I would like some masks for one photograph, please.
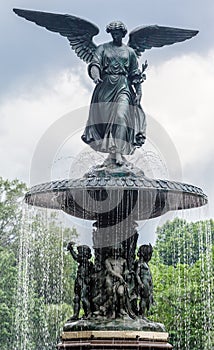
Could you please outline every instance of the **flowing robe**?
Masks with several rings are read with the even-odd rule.
[[[144,143],[145,137],[145,127],[146,129],[145,115],[141,107],[135,105],[135,93],[131,85],[140,83],[141,73],[138,68],[138,64],[136,55],[133,49],[124,44],[121,46],[116,46],[111,42],[99,46],[96,51],[93,59],[88,68],[89,74],[91,77],[91,67],[95,66],[99,68],[101,78],[103,81],[96,85],[93,93],[88,120],[84,133],[82,137],[83,141],[90,145],[94,150],[107,153],[113,153],[118,152],[125,155],[132,154],[136,147],[140,147]]]

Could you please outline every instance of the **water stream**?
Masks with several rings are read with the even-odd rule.
[[[63,225],[60,212],[54,212],[50,210],[28,207],[24,205],[23,210],[22,230],[21,230],[19,251],[18,282],[16,300],[16,310],[14,322],[16,341],[13,348],[16,350],[29,350],[38,349],[42,350],[55,349],[56,343],[65,320],[71,315],[72,311],[71,305],[72,295],[70,289],[66,291],[68,280],[70,277],[75,275],[75,267],[68,259],[66,253],[66,242],[70,238],[75,238],[71,232],[66,232]],[[71,290],[73,287],[73,278],[70,282]],[[65,270],[67,275],[67,279],[64,278]],[[67,237],[63,236],[67,233]]]

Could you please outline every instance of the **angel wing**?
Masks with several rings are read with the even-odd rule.
[[[130,32],[129,37],[128,46],[132,47],[135,51],[138,56],[147,49],[151,49],[153,47],[161,47],[166,45],[170,45],[175,43],[184,41],[191,38],[196,35],[197,35],[199,31],[186,29],[169,27],[154,25],[147,26],[141,26],[136,28]]]
[[[68,39],[72,49],[74,50],[78,57],[87,63],[90,63],[93,57],[95,51],[97,47],[93,41],[93,37],[99,33],[99,28],[93,24],[85,20],[71,15],[65,14],[58,14],[36,11],[20,9],[14,8],[13,11],[18,15],[26,19],[35,23],[40,26],[44,27],[50,31],[56,32],[60,34]]]

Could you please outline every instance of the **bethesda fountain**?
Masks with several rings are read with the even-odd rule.
[[[75,53],[88,64],[88,74],[95,84],[87,123],[81,139],[94,150],[108,154],[103,164],[92,166],[82,178],[68,179],[41,184],[32,187],[25,197],[26,203],[36,206],[61,210],[80,219],[93,221],[93,243],[94,255],[92,260],[91,248],[86,245],[81,245],[75,248],[73,243],[69,242],[67,248],[78,265],[74,291],[74,313],[65,324],[57,349],[172,349],[172,345],[168,343],[168,335],[163,324],[150,321],[147,317],[147,313],[153,303],[153,283],[149,265],[153,250],[150,244],[137,247],[138,236],[137,221],[154,218],[173,210],[181,210],[199,207],[207,204],[207,197],[199,187],[168,180],[148,178],[141,169],[128,162],[125,156],[133,154],[136,148],[142,147],[146,139],[146,116],[140,104],[142,91],[141,86],[146,78],[145,71],[147,67],[146,61],[139,70],[138,59],[145,50],[154,47],[160,47],[189,39],[196,35],[199,31],[154,25],[137,27],[129,33],[129,40],[127,46],[122,40],[128,32],[126,26],[120,21],[111,22],[106,28],[107,33],[111,33],[112,41],[96,46],[92,38],[99,33],[99,29],[93,24],[83,19],[74,16],[18,9],[13,9],[16,14],[45,28],[66,37]]]

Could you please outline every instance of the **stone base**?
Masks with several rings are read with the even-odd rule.
[[[163,324],[151,321],[145,318],[139,318],[133,319],[125,315],[123,318],[110,319],[106,318],[96,318],[72,320],[68,320],[64,326],[63,331],[68,333],[84,331],[101,331],[101,333],[106,331],[111,333],[112,332],[125,332],[129,331],[142,332],[148,333],[146,332],[156,333],[161,332],[165,332],[165,328]]]
[[[102,350],[109,349],[114,350],[118,349],[123,350],[127,349],[131,350],[138,349],[151,350],[166,349],[172,349],[172,345],[167,342],[168,338],[168,333],[162,332],[153,332],[131,331],[82,331],[78,332],[62,332],[61,342],[57,346],[58,350],[62,349],[73,350],[93,349]]]

